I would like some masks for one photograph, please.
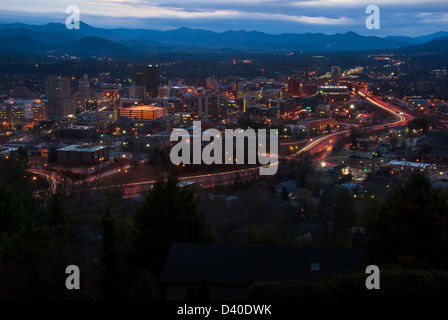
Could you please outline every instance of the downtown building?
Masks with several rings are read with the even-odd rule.
[[[50,120],[60,121],[76,113],[76,106],[71,95],[70,90],[70,78],[53,77],[45,78],[44,84],[44,88],[46,97],[48,101],[48,108],[49,116]]]
[[[324,100],[326,103],[338,101],[348,101],[350,98],[349,90],[347,86],[331,85],[325,85],[323,86],[319,86],[317,90],[317,93],[324,98]]]
[[[61,165],[72,166],[81,166],[85,165],[89,166],[96,165],[102,162],[109,160],[109,146],[77,145],[70,145],[63,148],[57,149],[57,163]]]
[[[0,122],[7,124],[12,127],[19,125],[23,125],[35,122],[48,120],[48,113],[47,104],[46,100],[36,99],[8,99],[0,103]]]
[[[146,120],[152,120],[160,118],[166,115],[165,109],[161,107],[158,107],[146,105],[139,105],[141,106],[123,107],[115,107],[113,110],[113,121],[117,121],[119,117],[127,117],[131,119]]]
[[[227,116],[228,103],[228,99],[216,93],[205,93],[193,97],[192,110],[193,114],[199,119],[205,119],[209,118],[216,119]]]
[[[78,88],[79,96],[78,98],[81,103],[83,103],[90,99],[91,95],[90,81],[87,74],[84,74],[83,78],[78,80]]]
[[[297,123],[298,125],[303,126],[308,133],[314,133],[321,132],[327,129],[328,128],[332,128],[336,126],[337,122],[335,118],[327,117],[323,118],[311,119],[302,120],[299,120]]]
[[[158,65],[135,65],[135,86],[144,86],[145,88],[146,97],[158,97],[159,80]]]
[[[338,85],[340,83],[341,79],[341,68],[338,66],[332,66],[331,69],[331,80],[334,85]]]

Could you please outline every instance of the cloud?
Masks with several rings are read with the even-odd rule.
[[[294,1],[288,2],[291,6],[300,7],[362,7],[366,7],[373,4],[379,6],[379,7],[383,6],[388,7],[388,6],[405,8],[410,6],[421,5],[424,3],[425,7],[432,6],[446,6],[446,0],[427,0],[423,1],[419,0],[404,0],[402,1],[390,0],[331,0],[307,0],[303,1]]]
[[[222,31],[234,29],[255,30],[273,33],[290,32],[316,32],[331,33],[353,31],[360,33],[380,35],[407,34],[413,36],[417,33],[426,33],[446,29],[448,6],[448,0],[406,0],[399,2],[395,0],[282,0],[131,0],[60,0],[56,1],[44,0],[1,0],[0,5],[0,19],[4,21],[13,21],[14,17],[22,17],[20,22],[37,21],[39,15],[44,22],[65,22],[66,15],[65,8],[69,5],[77,5],[80,9],[82,20],[95,26],[115,26],[163,29],[185,26]],[[366,30],[364,22],[367,16],[364,9],[371,4],[379,5],[381,13],[381,30],[373,31]]]
[[[309,24],[335,25],[348,24],[353,24],[357,20],[347,17],[341,16],[335,17],[331,17],[307,15],[299,15],[280,13],[274,13],[259,11],[249,11],[234,9],[220,9],[196,8],[173,6],[158,6],[154,5],[142,0],[101,0],[94,3],[85,1],[60,1],[69,4],[76,4],[80,9],[81,15],[83,14],[107,17],[109,16],[114,17],[118,12],[120,17],[135,18],[143,18],[190,19],[202,19],[206,20],[236,18],[255,20],[255,19],[266,20],[279,20]],[[40,13],[51,12],[65,12],[65,7],[60,5],[58,7],[46,6],[37,6],[39,7],[18,5],[7,0],[0,7],[1,9],[6,10],[24,12],[36,12]],[[272,2],[266,0],[264,2]]]

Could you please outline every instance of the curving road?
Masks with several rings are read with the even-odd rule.
[[[362,130],[366,130],[373,131],[379,130],[391,127],[401,126],[407,123],[407,121],[412,120],[412,116],[408,114],[403,112],[394,106],[393,106],[378,99],[372,95],[367,93],[363,91],[358,91],[358,95],[370,102],[373,105],[391,114],[395,117],[396,121],[379,125],[366,127],[362,128]],[[349,134],[350,130],[343,130],[337,132],[318,137],[304,146],[304,147],[293,155],[294,158],[301,154],[308,151],[312,153],[318,149],[321,149],[326,146],[329,147],[333,144],[332,138]],[[319,160],[325,159],[326,156],[328,156],[329,152],[326,152]]]

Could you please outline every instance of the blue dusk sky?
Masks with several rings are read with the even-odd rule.
[[[291,0],[178,0],[100,0],[93,1],[50,0],[2,0],[0,4],[0,23],[21,22],[31,24],[44,24],[50,22],[65,23],[67,6],[75,5],[80,8],[80,20],[95,27],[110,28],[137,28],[165,30],[183,27],[198,28],[221,32],[231,30],[261,31],[272,34],[318,32],[330,34],[352,31],[365,35],[386,36],[394,35],[419,36],[439,31],[448,31],[448,0],[442,0],[368,0],[307,0],[303,1]],[[369,14],[365,13],[367,5],[373,5],[380,7],[380,30],[368,30],[365,25],[365,20]]]

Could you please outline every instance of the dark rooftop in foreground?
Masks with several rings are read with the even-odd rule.
[[[168,282],[197,282],[205,279],[208,283],[242,285],[247,284],[250,277],[257,281],[308,280],[319,274],[334,274],[356,269],[361,261],[362,250],[346,249],[306,248],[259,246],[224,245],[212,244],[179,243],[173,243],[161,277],[161,281]]]

